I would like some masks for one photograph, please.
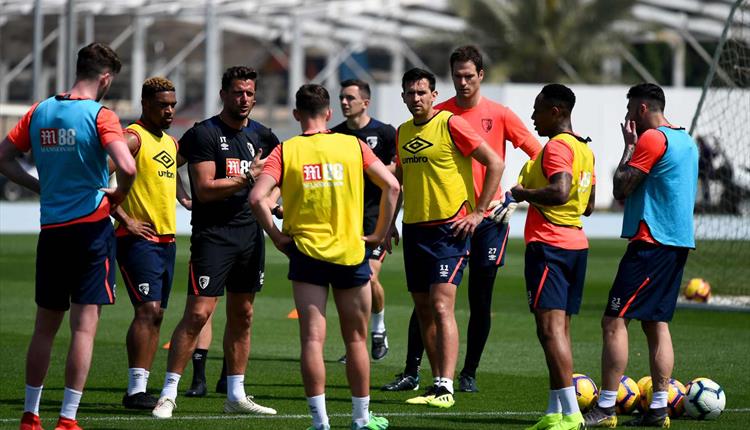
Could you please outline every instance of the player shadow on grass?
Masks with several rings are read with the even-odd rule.
[[[488,428],[508,428],[504,426],[527,426],[534,423],[528,420],[513,418],[486,416],[488,417],[452,416],[441,417],[432,415],[430,419],[434,421],[439,421],[445,424],[427,426],[419,424],[415,426],[407,425],[399,425],[395,422],[388,428],[394,430],[400,429],[417,430],[432,430],[446,428],[455,428],[459,429],[470,424],[482,425]],[[395,417],[391,420],[395,421],[399,418]]]
[[[255,387],[279,387],[298,388],[302,389],[302,381],[284,382],[278,382],[274,383],[270,382],[254,381],[251,378],[246,385],[252,390],[254,386]],[[326,389],[339,389],[348,390],[349,386],[345,384],[334,384],[326,383]]]
[[[85,399],[80,405],[78,411],[82,411],[87,414],[92,413],[96,414],[101,413],[114,412],[118,414],[133,415],[142,415],[143,411],[132,410],[124,409],[118,399],[111,403],[109,402],[85,402]],[[39,408],[42,417],[51,416],[58,416],[62,402],[58,400],[41,400]],[[18,412],[19,414],[23,412],[24,403],[24,399],[9,399],[7,400],[0,400],[0,406],[7,406]]]
[[[267,356],[259,356],[257,357],[253,356],[249,361],[250,364],[254,361],[275,362],[286,362],[295,363],[297,366],[299,363],[299,357],[289,357]],[[332,357],[324,358],[324,363],[329,364],[337,364],[343,366],[339,361],[341,356],[337,355]]]

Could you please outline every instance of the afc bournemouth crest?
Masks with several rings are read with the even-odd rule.
[[[366,138],[366,142],[371,149],[374,149],[378,144],[378,136],[367,136]]]
[[[483,118],[481,121],[483,130],[486,132],[488,132],[492,129],[493,125],[493,120],[490,118]]]
[[[210,277],[208,276],[200,276],[198,280],[199,285],[201,289],[205,289],[209,284],[210,280]]]
[[[150,290],[150,288],[149,283],[142,283],[138,285],[138,290],[144,295],[148,295]]]

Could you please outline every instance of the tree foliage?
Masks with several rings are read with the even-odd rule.
[[[482,0],[470,1],[454,0],[454,6],[457,12],[466,19],[469,27],[467,38],[479,44],[491,60],[492,66],[489,70],[491,78],[508,79],[517,82],[579,82],[596,83],[601,82],[601,60],[607,56],[616,56],[624,37],[615,29],[615,23],[627,17],[633,2],[629,0]]]

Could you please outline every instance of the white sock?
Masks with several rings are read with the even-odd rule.
[[[433,377],[433,386],[439,386],[441,382],[441,378],[439,377]]]
[[[448,378],[440,378],[438,385],[444,387],[452,394],[454,393],[453,382],[453,380]]]
[[[352,421],[357,424],[358,427],[363,427],[367,425],[369,421],[369,410],[370,396],[360,397],[356,397],[352,396]]]
[[[68,419],[75,420],[81,397],[82,397],[82,392],[71,389],[72,388],[65,387],[63,400],[60,415],[61,416]]]
[[[650,409],[659,408],[663,408],[667,406],[668,395],[668,391],[657,391],[653,393],[652,400],[650,404]]]
[[[579,412],[579,408],[575,390],[574,386],[569,386],[558,390],[560,402],[561,402],[562,410],[563,415],[570,415]]]
[[[561,406],[559,390],[549,390],[548,405],[546,412],[546,414],[553,414],[562,412],[562,406]]]
[[[149,372],[142,368],[128,368],[128,380],[127,395],[132,395],[137,393],[146,392],[146,390]]]
[[[227,399],[231,401],[237,402],[241,400],[246,398],[246,395],[244,387],[244,382],[245,376],[243,373],[238,375],[227,375]]]
[[[616,403],[617,395],[617,391],[601,390],[599,396],[598,405],[603,408],[607,408],[614,407]]]
[[[325,393],[319,395],[310,397],[307,398],[308,407],[313,421],[313,427],[317,428],[321,428],[325,425],[329,425],[329,420],[327,415],[325,399]]]
[[[178,386],[181,376],[180,374],[172,372],[166,372],[164,385],[160,395],[160,397],[166,397],[175,400],[177,396],[177,392]]]
[[[27,385],[25,387],[25,395],[24,412],[31,412],[38,416],[39,414],[39,410],[40,400],[42,392],[43,386],[34,387]]]
[[[375,333],[381,333],[386,331],[384,316],[384,309],[377,313],[371,313],[371,331]]]

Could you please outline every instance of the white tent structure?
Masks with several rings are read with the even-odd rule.
[[[279,66],[273,72],[277,94],[291,99],[296,89],[305,81],[323,83],[330,88],[336,88],[339,66],[345,64],[360,78],[373,82],[398,83],[407,64],[425,65],[415,47],[421,41],[458,41],[457,34],[466,30],[466,23],[452,11],[451,0],[0,0],[0,105],[8,101],[11,93],[26,89],[25,101],[37,100],[51,92],[63,90],[73,80],[75,51],[81,46],[96,39],[115,47],[124,59],[125,68],[113,92],[127,103],[117,108],[122,112],[138,110],[140,84],[148,75],[167,75],[176,83],[181,94],[192,93],[203,100],[202,114],[206,116],[217,110],[218,78],[224,65],[236,64],[263,65],[270,59]],[[685,54],[688,45],[710,63],[711,53],[705,51],[700,42],[718,40],[734,0],[637,0],[633,5],[631,18],[618,24],[635,42],[662,41],[671,45],[673,54],[673,86],[684,86]],[[376,51],[388,61],[385,69],[376,74],[353,59],[351,54]],[[645,79],[655,81],[648,71],[624,48],[615,63],[626,61]],[[322,64],[312,72],[306,69],[306,58],[322,58]],[[494,0],[506,4],[522,0]]]
[[[305,80],[305,56],[312,54],[326,58],[326,65],[311,81],[336,83],[338,66],[346,63],[360,78],[373,80],[369,73],[350,57],[352,53],[375,48],[391,54],[389,81],[399,81],[406,61],[419,65],[424,64],[411,46],[420,38],[448,36],[464,29],[464,21],[450,13],[448,1],[444,0],[241,0],[187,0],[171,1],[149,0],[1,0],[0,6],[0,103],[7,100],[10,87],[15,80],[25,77],[33,82],[33,99],[39,99],[45,92],[52,73],[43,66],[54,62],[55,90],[64,89],[73,79],[75,51],[82,45],[94,40],[105,42],[120,52],[130,50],[124,57],[129,71],[131,105],[137,109],[140,86],[145,77],[152,75],[168,75],[181,83],[181,76],[193,80],[197,68],[203,79],[204,94],[213,95],[205,99],[204,113],[215,112],[220,75],[225,55],[229,64],[255,64],[272,56],[288,73],[288,93],[292,94]]]

